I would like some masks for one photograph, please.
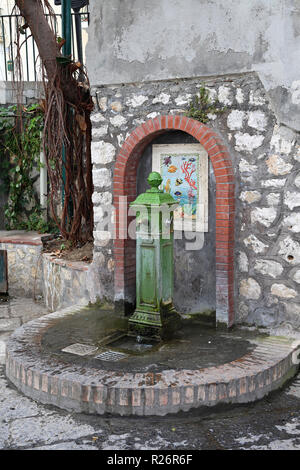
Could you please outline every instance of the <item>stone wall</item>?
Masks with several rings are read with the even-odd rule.
[[[43,256],[43,295],[45,304],[52,312],[71,305],[87,305],[91,299],[90,298],[87,282],[87,277],[89,266],[87,263],[79,262],[73,262],[71,263],[61,259],[56,259],[53,255],[45,253]]]
[[[0,243],[0,249],[7,250],[8,270],[8,278],[9,294],[13,295],[17,294],[26,297],[41,297],[42,293],[42,262],[41,245],[33,245],[10,243]]]
[[[13,296],[19,296],[37,299],[43,299],[46,307],[51,311],[76,304],[81,305],[88,305],[89,302],[94,303],[104,297],[95,266],[84,262],[71,262],[56,258],[52,253],[42,253],[42,245],[39,234],[29,232],[25,233],[16,231],[0,232],[0,249],[7,250],[8,264],[8,282],[9,294]]]
[[[96,231],[97,224],[104,215],[100,205],[112,203],[112,178],[117,153],[132,131],[143,122],[161,115],[183,115],[187,109],[189,101],[196,94],[204,81],[211,96],[218,98],[225,111],[218,115],[211,115],[207,124],[221,137],[229,151],[233,165],[236,188],[235,249],[235,307],[237,321],[260,325],[276,325],[290,323],[294,329],[300,327],[300,312],[298,304],[300,299],[300,211],[300,158],[299,135],[277,121],[268,97],[257,75],[249,73],[206,79],[202,78],[182,79],[94,87],[95,112],[92,116],[93,128],[92,148],[94,191],[93,198],[95,219],[95,248],[94,267],[101,259],[101,283],[106,289],[106,295],[113,297],[112,273],[113,265],[113,242],[107,239],[107,233]]]

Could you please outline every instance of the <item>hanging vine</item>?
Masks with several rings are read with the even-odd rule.
[[[50,202],[51,214],[63,237],[73,243],[83,243],[92,239],[93,219],[92,192],[93,192],[91,154],[91,128],[90,115],[93,105],[88,78],[82,64],[74,62],[71,57],[62,55],[61,50],[64,40],[56,36],[55,30],[56,17],[48,0],[14,0],[25,21],[18,29],[18,51],[22,42],[20,36],[25,29],[29,28],[38,48],[41,61],[44,87],[44,98],[41,103],[44,114],[43,146],[50,184]],[[20,84],[22,81],[22,72],[21,56],[19,53],[16,60],[16,69],[15,76]],[[62,209],[60,214],[57,208],[58,202],[61,196],[61,190],[63,194]]]
[[[0,108],[0,138],[1,142],[0,151],[0,167],[2,182],[2,188],[8,196],[8,202],[5,208],[5,223],[7,229],[15,229],[36,230],[42,232],[46,232],[53,231],[53,224],[50,220],[46,222],[34,185],[39,175],[40,164],[41,132],[43,125],[43,114],[38,104],[34,104],[27,107],[18,108],[16,105]]]

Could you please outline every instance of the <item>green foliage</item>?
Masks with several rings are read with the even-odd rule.
[[[212,101],[209,95],[207,88],[203,84],[199,91],[199,96],[198,94],[191,100],[189,109],[186,113],[186,116],[197,120],[205,124],[209,121],[209,114],[219,114],[225,111],[225,108],[220,107],[220,103],[217,99]]]
[[[61,65],[62,66],[66,66],[70,64],[72,62],[71,57],[72,56],[59,56],[61,57],[56,57],[56,59],[57,63]]]
[[[36,231],[40,233],[58,233],[59,230],[56,224],[51,220],[46,222],[43,218],[43,212],[40,207],[36,207],[34,211],[28,216],[27,220],[22,221],[17,224],[17,229],[20,229],[28,231]]]
[[[39,157],[41,144],[41,131],[43,127],[43,114],[38,104],[34,104],[27,107],[10,106],[6,108],[0,108],[0,171],[2,182],[0,190],[5,191],[9,196],[5,211],[6,229],[12,229],[35,230],[42,232],[48,231],[53,225],[53,223],[48,224],[44,221],[42,211],[34,189],[34,184],[37,178],[40,167]],[[32,176],[35,170],[36,176]]]

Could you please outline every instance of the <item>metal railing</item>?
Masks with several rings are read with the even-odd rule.
[[[13,81],[14,62],[17,54],[17,31],[25,22],[23,17],[19,15],[0,15],[0,81]],[[40,81],[42,77],[40,60],[37,47],[29,29],[25,28],[24,34],[20,34],[20,41],[21,47],[20,51],[22,59],[22,73],[24,81]],[[89,23],[89,12],[82,12],[76,13],[72,12],[72,21],[71,25],[72,35],[72,56],[76,61],[80,61],[80,48],[82,51],[82,61],[85,65],[85,47],[87,40],[87,31],[84,33]],[[54,25],[56,36],[61,36],[62,27],[61,20],[61,15],[57,13]],[[80,33],[78,38],[76,32],[76,14],[77,16],[77,24],[81,25]]]

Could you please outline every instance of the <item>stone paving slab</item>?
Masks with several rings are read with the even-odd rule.
[[[87,435],[93,434],[94,428],[88,425],[83,425],[78,428],[75,421],[70,417],[54,417],[49,414],[46,416],[40,416],[28,418],[20,418],[16,421],[13,421],[10,426],[10,441],[12,446],[14,447],[22,445],[31,445],[42,440],[47,442],[50,444],[60,440],[65,441],[77,439]],[[43,429],[43,435],[41,440],[41,429]]]
[[[56,450],[54,451],[61,450],[67,450],[71,451],[78,450],[97,450],[96,446],[81,444],[83,445],[76,444],[76,442],[61,442],[61,443],[50,445],[43,446],[39,447],[35,447],[29,450]]]
[[[61,319],[82,309],[80,305],[53,313],[32,321],[17,329],[9,339],[6,360],[6,374],[13,384],[26,395],[45,404],[53,404],[64,409],[94,414],[113,413],[123,415],[163,415],[205,406],[214,406],[221,403],[245,403],[261,398],[281,386],[296,373],[298,367],[293,360],[293,356],[298,349],[298,342],[290,338],[272,337],[263,338],[258,336],[255,349],[241,358],[221,366],[197,370],[167,370],[155,374],[150,372],[137,374],[126,372],[100,370],[73,364],[55,362],[41,354],[41,341],[43,333]]]

